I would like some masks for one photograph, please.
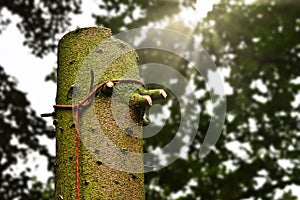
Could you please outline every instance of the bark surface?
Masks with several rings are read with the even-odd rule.
[[[142,127],[143,121],[141,112],[129,105],[130,96],[142,85],[135,83],[115,83],[112,94],[105,92],[98,91],[89,106],[80,110],[79,125],[80,142],[79,155],[79,174],[81,199],[89,200],[108,199],[140,200],[145,199],[144,192],[144,173],[135,173],[143,171],[142,142]],[[93,89],[101,82],[115,79],[139,79],[137,64],[137,55],[130,45],[122,41],[111,39],[111,30],[106,28],[86,28],[76,30],[65,35],[60,41],[58,49],[58,80],[56,104],[63,105],[74,105],[89,93],[92,78],[91,70],[94,74]],[[65,109],[56,109],[57,122],[56,127],[57,141],[56,146],[57,152],[55,166],[55,193],[56,199],[76,199],[75,140],[75,130],[74,111]]]

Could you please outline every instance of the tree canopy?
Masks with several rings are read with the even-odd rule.
[[[57,35],[65,32],[71,21],[70,14],[79,14],[80,12],[81,0],[66,0],[58,1],[60,0],[53,1],[41,0],[37,1],[31,0],[17,0],[19,1],[2,0],[0,3],[0,30],[4,30],[6,26],[10,24],[11,20],[6,16],[8,11],[12,14],[17,15],[21,20],[17,24],[18,28],[25,37],[24,45],[28,46],[32,51],[33,54],[39,57],[41,57],[52,51],[56,50],[58,40]]]
[[[32,152],[36,152],[48,158],[48,166],[49,170],[52,170],[53,158],[45,145],[41,145],[39,141],[39,136],[46,136],[53,139],[55,135],[53,130],[47,129],[45,121],[36,115],[35,111],[30,108],[30,104],[24,93],[16,89],[16,84],[14,79],[13,79],[5,73],[2,67],[0,67],[0,111],[0,134],[1,138],[0,147],[0,197],[2,199],[41,199],[43,195],[43,185],[33,177],[29,177],[28,173],[32,168],[20,169],[19,173],[14,170],[18,165],[26,164]],[[34,187],[30,188],[29,185],[33,183]]]
[[[166,199],[178,191],[187,191],[178,199],[241,199],[245,198],[264,199],[296,199],[289,190],[289,186],[299,186],[299,127],[299,102],[295,101],[299,90],[299,43],[300,23],[298,14],[300,10],[299,4],[296,0],[284,1],[280,0],[272,1],[260,1],[249,5],[241,1],[235,1],[223,0],[208,14],[203,23],[199,23],[193,34],[202,35],[204,47],[212,57],[219,68],[229,70],[230,74],[225,80],[232,88],[227,97],[227,117],[223,133],[214,150],[206,157],[200,160],[197,155],[209,123],[210,117],[205,110],[201,112],[198,134],[190,148],[187,158],[178,160],[168,167],[156,172],[146,174],[147,199]],[[178,104],[173,103],[170,109],[172,113],[159,135],[145,142],[145,149],[160,147],[172,138],[178,127]],[[126,28],[138,27],[143,19],[149,19],[149,21],[157,21],[173,16],[159,10],[164,8],[157,5],[154,19],[149,12],[144,12],[142,19],[133,20],[126,25],[126,15],[115,17],[101,16],[97,22],[104,25],[115,24],[119,27]],[[164,53],[164,57],[161,53],[154,53],[142,54],[142,62],[151,62],[155,61],[177,67],[180,72],[191,77],[193,73],[187,73],[187,63],[174,64]],[[119,9],[115,4],[106,2],[101,8],[111,7],[107,10]],[[204,107],[209,98],[201,97],[198,102]],[[203,89],[203,81],[195,78],[198,89]],[[155,1],[148,4],[155,7]],[[173,8],[174,14],[179,11]],[[161,36],[161,43],[163,43],[163,36]],[[278,193],[284,189],[285,193]],[[112,23],[116,20],[121,23]],[[169,8],[173,5],[173,0]]]

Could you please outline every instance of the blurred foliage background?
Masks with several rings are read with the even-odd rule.
[[[210,99],[209,92],[202,77],[194,71],[189,70],[187,62],[175,62],[172,56],[155,52],[139,51],[141,64],[154,61],[172,66],[188,79],[193,79],[198,91],[204,91],[198,100],[201,110],[197,135],[189,149],[187,156],[158,171],[145,174],[147,199],[171,199],[184,200],[207,199],[292,199],[297,199],[290,188],[300,186],[300,143],[299,102],[300,70],[300,0],[261,0],[248,5],[242,0],[221,0],[219,4],[214,5],[213,9],[203,21],[197,22],[195,26],[191,26],[178,16],[181,10],[192,8],[196,1],[162,0],[104,0],[99,3],[99,13],[93,13],[96,25],[110,27],[114,33],[135,28],[158,25],[176,30],[195,38],[201,38],[203,46],[221,71],[225,70],[229,73],[225,80],[231,88],[227,95],[227,114],[223,132],[215,148],[204,158],[199,158],[199,150],[212,116],[205,108]],[[48,158],[49,170],[53,170],[53,159],[46,147],[40,144],[36,136],[43,135],[54,139],[54,132],[47,129],[46,124],[32,109],[24,93],[16,89],[15,80],[5,73],[5,66],[0,68],[0,136],[0,199],[52,199],[52,177],[46,185],[27,173],[31,169],[24,169],[18,176],[14,175],[13,166],[26,161],[30,152],[38,152]],[[10,19],[5,16],[3,10],[7,10],[21,17],[21,22],[17,25],[24,38],[24,44],[31,48],[34,55],[41,57],[55,51],[58,40],[57,35],[63,33],[71,22],[70,14],[80,14],[81,1],[75,0],[50,1],[20,0],[16,1],[2,0],[0,4],[0,30],[5,32],[5,27],[10,25]],[[159,147],[168,142],[178,130],[179,105],[175,98],[171,96],[169,110],[171,114],[160,133],[153,138],[145,140],[145,151]],[[48,79],[55,80],[55,74],[51,74]],[[161,40],[152,42],[164,42],[163,34]]]

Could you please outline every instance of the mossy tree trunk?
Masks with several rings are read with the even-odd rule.
[[[79,167],[80,199],[90,200],[107,199],[134,199],[139,200],[145,199],[144,192],[144,178],[143,173],[137,173],[143,171],[142,142],[142,122],[143,108],[138,112],[133,108],[128,105],[128,100],[132,95],[132,91],[125,91],[130,87],[137,85],[136,83],[129,84],[125,83],[119,83],[116,95],[111,95],[103,93],[97,93],[96,97],[92,99],[93,103],[80,111],[79,126],[80,139],[79,148]],[[89,90],[77,85],[76,80],[90,84],[92,77],[90,69],[94,69],[95,80],[102,80],[94,83],[93,88],[101,82],[116,79],[123,79],[126,73],[126,78],[135,79],[139,79],[137,67],[137,56],[135,51],[130,51],[123,55],[119,56],[106,68],[97,70],[99,62],[103,63],[106,56],[105,52],[116,51],[117,47],[124,48],[128,45],[120,41],[113,41],[116,46],[115,48],[99,49],[98,45],[105,40],[111,40],[111,33],[110,29],[104,28],[87,28],[76,30],[67,34],[61,39],[58,49],[58,80],[56,104],[61,105],[74,105],[74,98],[70,97],[70,88],[75,87],[82,94],[88,94]],[[75,162],[76,154],[76,145],[74,113],[69,109],[62,109],[56,108],[56,129],[57,139],[56,148],[57,152],[55,166],[55,199],[63,199],[72,200],[76,199],[76,166]],[[136,168],[131,170],[125,171],[130,168],[128,161],[113,160],[121,158],[115,151],[110,148],[108,142],[104,143],[103,136],[99,135],[100,130],[117,149],[122,149],[119,153],[134,152],[138,155],[132,162],[135,162],[131,167]],[[99,53],[99,60],[94,62],[96,58],[87,64],[87,57],[93,54],[93,52]],[[86,77],[80,77],[79,70],[83,71],[86,70]],[[137,126],[133,128],[125,123],[131,123],[133,120]],[[84,65],[93,65],[87,70],[81,67]],[[92,115],[96,115],[97,123],[91,120],[94,116]],[[116,115],[115,110],[117,110],[117,118],[122,120],[116,120]],[[123,110],[128,110],[128,112],[123,112]],[[106,144],[108,148],[103,148]],[[127,115],[129,112],[130,118]]]

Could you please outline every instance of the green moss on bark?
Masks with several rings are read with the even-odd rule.
[[[114,92],[112,96],[108,96],[100,93],[94,100],[92,105],[81,113],[80,122],[80,134],[81,138],[79,158],[80,174],[80,191],[81,199],[89,200],[106,199],[144,199],[144,180],[143,173],[132,173],[118,170],[132,167],[132,171],[138,171],[143,169],[142,154],[142,138],[141,117],[137,115],[133,108],[128,106],[128,100],[131,94],[140,85],[123,83],[119,83],[113,88]],[[137,67],[137,56],[134,50],[127,44],[121,41],[111,39],[111,33],[110,29],[102,28],[88,28],[77,30],[69,33],[62,38],[59,44],[58,51],[58,82],[56,103],[62,105],[72,105],[72,99],[68,96],[68,92],[72,85],[76,82],[76,86],[79,92],[79,96],[73,96],[73,103],[85,96],[88,92],[91,76],[90,71],[92,68],[95,74],[96,85],[103,81],[128,78],[139,79]],[[60,195],[65,199],[76,199],[75,188],[75,128],[72,110],[56,109],[57,122],[57,155],[55,165],[55,176],[56,174],[55,192],[56,200]],[[122,154],[126,155],[127,151],[139,153],[139,155],[131,162],[125,160],[122,162],[108,163],[116,161]],[[120,151],[116,152],[107,144],[103,142],[103,137],[99,132],[100,130]],[[112,52],[117,56],[110,58]],[[105,63],[107,59],[113,61],[110,63]],[[132,127],[132,121],[137,125]],[[121,52],[126,50],[125,55]],[[103,41],[109,41],[107,44]],[[90,120],[97,119],[97,121]]]

